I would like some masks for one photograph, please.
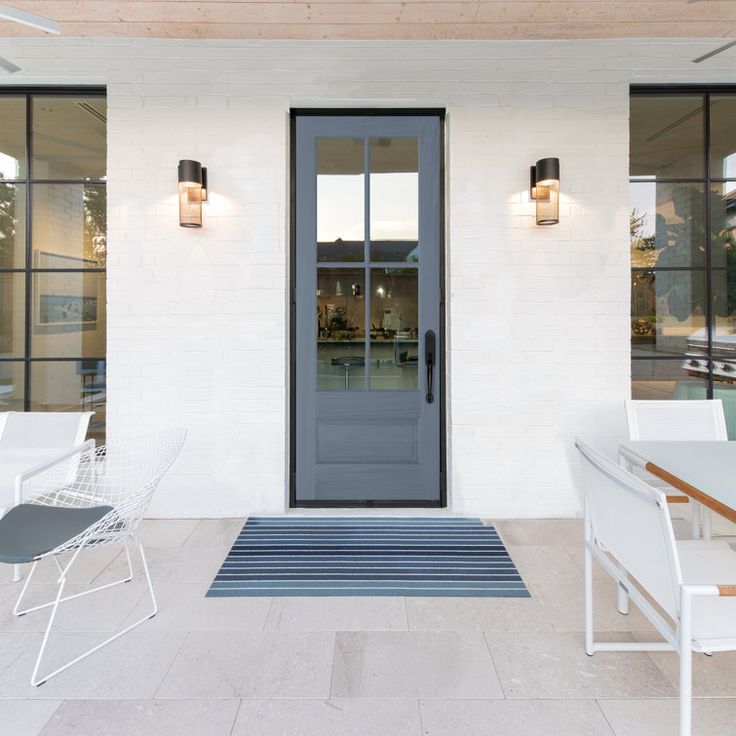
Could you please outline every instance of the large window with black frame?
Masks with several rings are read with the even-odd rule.
[[[632,354],[632,397],[636,399],[723,399],[730,439],[736,439],[736,88],[633,88],[631,98],[630,149],[631,332]]]
[[[106,101],[103,89],[23,90],[0,88],[0,411],[94,411],[88,436],[100,440],[104,439],[106,392],[105,369],[106,341]]]

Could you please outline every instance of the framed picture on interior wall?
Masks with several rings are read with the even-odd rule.
[[[36,272],[34,276],[33,290],[34,294],[34,326],[38,333],[47,334],[96,329],[98,324],[98,311],[100,282],[96,273],[88,274],[81,270],[94,265],[92,261],[68,256],[41,252],[37,252],[35,267],[46,269],[51,268],[59,270]],[[77,272],[60,269],[81,269]]]

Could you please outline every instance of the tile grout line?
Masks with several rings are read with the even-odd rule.
[[[333,698],[332,694],[333,690],[335,667],[335,662],[337,647],[337,630],[332,632],[333,638],[332,653],[330,671],[330,676],[329,689],[327,697],[327,700],[332,700]]]
[[[600,702],[600,698],[595,698],[594,701],[598,710],[601,714],[605,721],[608,726],[612,736],[616,736],[616,732],[612,724],[607,717],[605,712],[601,706]]]
[[[503,699],[507,701],[508,697],[502,681],[499,674],[492,651],[487,635],[485,631],[480,631],[482,637],[488,651],[492,666],[498,682],[501,688],[503,695]]]
[[[229,732],[229,736],[233,736],[234,730],[238,720],[239,714],[243,704],[243,699],[241,698],[238,703],[238,706],[236,710],[232,725]]]
[[[420,736],[424,736],[425,733],[423,724],[421,706],[421,699],[417,697],[416,704],[417,702],[418,719],[419,717]]]
[[[154,701],[157,699],[159,692],[172,669],[175,662],[191,635],[192,631],[187,631],[184,636],[180,645],[174,654],[159,684],[150,700]]]

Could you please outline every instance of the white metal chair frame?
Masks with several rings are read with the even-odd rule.
[[[585,459],[601,473],[643,502],[657,507],[663,539],[667,540],[666,555],[672,595],[675,603],[674,627],[667,621],[634,584],[621,564],[612,562],[608,553],[616,557],[616,550],[607,550],[597,539],[590,506],[588,488],[585,489],[585,557],[584,570],[585,592],[585,651],[590,657],[600,651],[676,651],[680,660],[679,685],[679,736],[692,736],[692,652],[696,651],[710,654],[716,651],[736,650],[736,621],[734,625],[735,638],[712,641],[706,645],[693,640],[692,615],[694,598],[704,596],[715,597],[736,596],[736,584],[700,585],[683,583],[681,567],[665,494],[641,480],[577,439],[575,443]],[[592,563],[594,557],[649,619],[665,640],[664,642],[595,642],[593,628],[593,594]]]
[[[12,613],[18,616],[51,607],[51,613],[31,677],[31,685],[38,686],[153,617],[158,609],[145,554],[137,530],[159,481],[174,462],[183,445],[186,433],[182,428],[112,442],[96,449],[87,442],[83,448],[76,448],[65,462],[56,461],[46,468],[38,469],[27,480],[32,486],[32,494],[24,503],[68,508],[113,507],[103,517],[80,533],[51,550],[36,557]],[[131,581],[133,572],[129,546],[131,542],[138,548],[152,604],[151,612],[99,644],[42,677],[38,673],[58,609],[61,603]],[[82,550],[122,543],[129,569],[126,577],[73,595],[63,596],[68,574]],[[53,557],[59,572],[57,595],[53,601],[28,608],[21,608],[23,599],[39,562],[46,557]],[[72,554],[65,565],[61,563],[58,556],[64,553]]]
[[[710,400],[626,400],[625,404],[630,441],[653,440],[657,441],[678,440],[699,440],[728,441],[728,436],[723,406],[720,398]],[[693,537],[710,539],[712,535],[712,516],[710,510],[703,508],[700,504],[677,491],[677,495],[667,498],[669,502],[690,502],[693,508],[692,517]],[[660,426],[649,428],[642,427],[642,412],[668,414],[679,419],[679,425],[670,421],[665,423],[665,429]],[[700,427],[693,432],[692,425],[683,421],[690,418],[700,419]]]

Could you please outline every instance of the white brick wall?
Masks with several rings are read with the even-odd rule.
[[[75,39],[0,40],[0,51],[26,70],[0,83],[107,83],[109,96],[108,423],[110,433],[183,422],[190,429],[186,451],[156,497],[152,514],[169,516],[230,515],[284,511],[287,497],[287,395],[288,109],[293,106],[445,106],[447,110],[448,435],[451,510],[493,516],[562,516],[577,513],[572,438],[577,434],[610,451],[623,432],[622,400],[629,394],[628,321],[628,86],[630,82],[734,81],[733,51],[697,67],[689,60],[719,44],[717,40],[682,41],[335,43],[257,42],[184,42]],[[209,167],[211,194],[202,231],[181,230],[177,222],[176,165],[179,158],[196,158]],[[560,156],[562,169],[561,224],[537,228],[526,192],[529,165],[539,157]]]

